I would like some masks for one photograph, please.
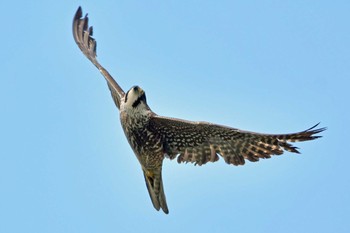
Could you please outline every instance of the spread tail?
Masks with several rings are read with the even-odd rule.
[[[164,213],[168,214],[169,212],[166,201],[166,197],[165,197],[162,179],[161,172],[161,168],[154,170],[144,170],[144,174],[145,180],[150,197],[152,202],[155,209],[159,211],[161,207],[161,209],[165,212]]]

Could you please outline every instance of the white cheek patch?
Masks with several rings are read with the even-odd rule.
[[[137,100],[138,96],[133,90],[130,90],[128,94],[126,105],[131,107],[133,103]]]

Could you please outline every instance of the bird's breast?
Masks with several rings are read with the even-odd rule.
[[[146,118],[135,118],[131,117],[126,114],[121,113],[121,121],[124,132],[127,138],[129,143],[140,162],[143,166],[147,167],[151,167],[163,160],[159,158],[164,157],[163,149],[163,145],[161,135],[153,131],[149,126],[149,120]]]

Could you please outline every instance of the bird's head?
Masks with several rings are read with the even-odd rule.
[[[125,95],[125,97],[124,101],[126,106],[131,109],[141,108],[143,107],[148,108],[148,105],[147,105],[145,92],[138,86],[134,86],[130,88]]]

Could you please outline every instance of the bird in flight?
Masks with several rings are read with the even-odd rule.
[[[188,162],[199,165],[218,161],[221,156],[227,164],[238,165],[244,165],[246,160],[255,162],[261,159],[269,158],[273,155],[281,155],[285,151],[299,153],[298,148],[290,143],[312,140],[321,137],[316,135],[327,128],[317,128],[318,124],[306,130],[297,133],[283,134],[266,134],[251,132],[207,122],[196,122],[173,118],[160,116],[153,112],[147,104],[145,91],[138,86],[133,86],[125,93],[109,73],[96,59],[96,42],[93,36],[93,28],[89,27],[87,14],[82,18],[82,7],[78,7],[73,20],[73,34],[75,42],[83,53],[99,70],[106,80],[115,104],[119,110],[121,124],[128,141],[141,165],[148,191],[154,208],[159,211],[161,209],[167,214],[169,213],[162,180],[162,165],[164,158],[177,159],[177,163]]]

